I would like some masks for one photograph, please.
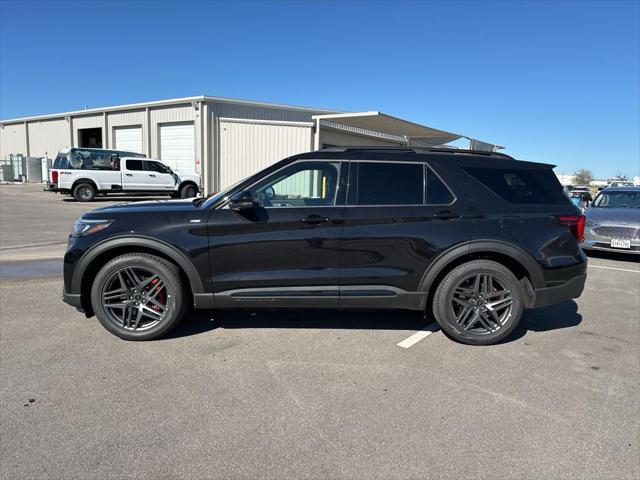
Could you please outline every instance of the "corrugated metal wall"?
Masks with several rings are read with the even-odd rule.
[[[47,157],[53,159],[55,158],[59,150],[69,146],[70,140],[69,123],[64,119],[57,119],[53,120],[45,120],[28,123],[30,148],[30,156],[35,157]]]
[[[25,123],[21,123],[19,124],[8,124],[0,128],[0,159],[8,158],[8,154],[18,154],[27,155],[26,134]]]
[[[295,154],[311,150],[312,134],[312,127],[311,123],[300,124],[270,122],[254,122],[247,120],[223,119],[219,120],[219,143],[220,161],[219,188],[224,188],[282,159]]]
[[[321,133],[320,140],[322,145],[341,146],[398,146],[399,143],[388,140],[379,139],[368,136],[359,135],[354,133],[337,131],[321,127]]]

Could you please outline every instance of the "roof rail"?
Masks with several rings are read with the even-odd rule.
[[[371,152],[386,152],[384,151],[403,153],[413,153],[417,154],[422,153],[434,153],[483,155],[487,156],[503,158],[511,160],[516,160],[511,156],[503,153],[478,150],[435,147],[421,147],[391,146],[367,146],[363,147],[330,147],[322,149],[321,151],[346,152],[354,152],[358,151]]]

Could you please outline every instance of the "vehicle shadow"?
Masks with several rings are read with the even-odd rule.
[[[350,329],[373,330],[397,330],[418,331],[435,321],[431,316],[425,319],[422,313],[402,310],[355,311],[337,310],[307,310],[191,310],[180,324],[162,339],[170,339],[200,334],[217,328],[232,329],[247,328]],[[523,337],[529,331],[548,331],[572,327],[581,323],[582,317],[577,311],[577,305],[573,300],[557,305],[525,311],[521,321],[511,334],[499,343],[508,343]]]
[[[640,263],[640,255],[636,254],[631,254],[620,252],[621,253],[615,252],[602,251],[590,250],[585,250],[586,255],[590,258],[597,258],[604,259],[621,261],[626,262],[631,262]]]
[[[526,335],[529,331],[538,332],[542,332],[567,328],[579,325],[582,321],[582,316],[578,311],[578,307],[575,301],[571,300],[562,303],[536,309],[526,310],[525,311],[520,322],[512,332],[504,339],[498,343],[500,344],[512,342],[521,338]]]
[[[96,197],[89,203],[112,202],[138,202],[142,201],[165,200],[173,200],[167,196],[134,196],[136,197],[128,196],[112,196]],[[71,197],[67,198],[63,198],[61,201],[71,203],[83,203],[78,201]]]

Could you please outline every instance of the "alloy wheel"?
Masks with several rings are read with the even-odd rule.
[[[466,277],[455,286],[451,299],[451,307],[453,311],[456,324],[460,330],[478,335],[486,335],[495,333],[507,324],[513,313],[514,306],[512,292],[504,286],[500,280],[494,275],[489,273],[477,273]]]
[[[104,285],[101,296],[101,302],[109,320],[118,327],[136,331],[146,330],[155,326],[165,318],[171,309],[170,304],[171,294],[167,287],[167,282],[158,274],[146,268],[140,267],[126,267],[118,270],[110,275]]]

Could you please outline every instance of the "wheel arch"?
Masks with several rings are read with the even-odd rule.
[[[83,177],[78,179],[74,180],[70,188],[72,192],[77,186],[83,183],[91,184],[95,189],[97,193],[99,191],[96,181],[90,178]]]
[[[534,289],[544,287],[544,278],[540,267],[532,255],[519,247],[509,243],[497,240],[478,240],[458,245],[442,253],[427,269],[420,282],[419,291],[428,293],[425,297],[425,308],[429,308],[436,288],[447,273],[457,266],[472,260],[483,259],[495,261],[510,269],[522,283],[525,296],[525,304],[528,306],[533,303],[535,296]]]
[[[191,185],[194,186],[198,191],[198,186],[196,182],[188,179],[188,180],[182,180],[178,187],[178,192],[180,192],[184,186]]]
[[[186,255],[174,247],[160,240],[137,236],[129,236],[108,240],[93,247],[82,256],[75,268],[72,280],[71,291],[80,293],[82,306],[88,316],[93,315],[90,298],[90,292],[94,277],[100,269],[111,259],[126,253],[146,253],[158,256],[172,262],[178,266],[191,294],[205,294],[201,279],[195,267]]]

